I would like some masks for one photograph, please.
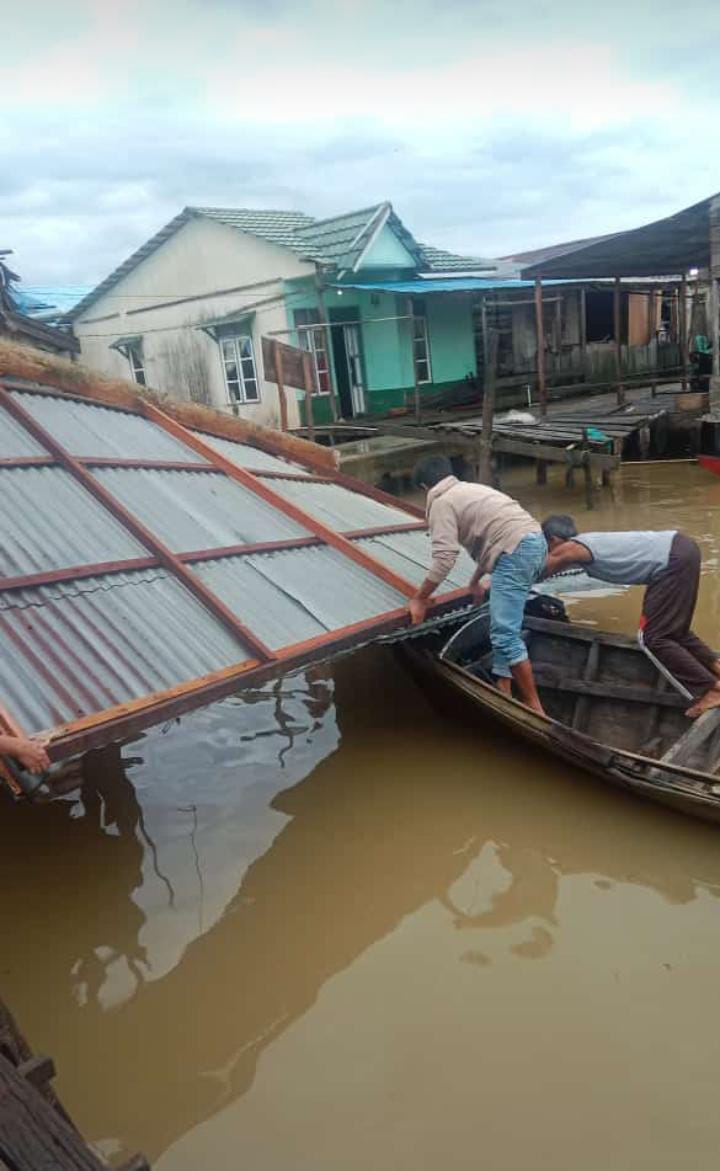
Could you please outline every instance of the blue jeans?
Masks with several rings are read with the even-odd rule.
[[[511,667],[527,659],[527,649],[521,635],[524,609],[531,587],[540,577],[548,551],[545,538],[542,533],[527,535],[511,554],[503,553],[499,556],[492,570],[490,597],[490,635],[493,652],[492,672],[498,677],[511,677]]]

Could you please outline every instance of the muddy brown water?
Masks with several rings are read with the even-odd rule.
[[[518,743],[479,717],[473,724],[442,715],[401,669],[387,649],[372,648],[240,698],[233,698],[85,759],[81,795],[43,808],[0,805],[2,875],[0,988],[36,1047],[56,1058],[59,1090],[83,1131],[113,1160],[140,1147],[161,1171],[301,1171],[488,1167],[503,1171],[529,1166],[564,1171],[714,1169],[720,1142],[718,998],[720,994],[720,831],[637,801]],[[682,527],[702,543],[705,565],[697,629],[720,646],[720,481],[686,464],[625,468],[615,494],[589,516],[553,480],[542,490],[515,475],[506,484],[539,514],[575,504],[584,527]],[[611,629],[634,630],[641,593],[632,589],[574,600],[573,617]]]

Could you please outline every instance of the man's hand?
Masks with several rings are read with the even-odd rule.
[[[481,582],[471,583],[470,592],[473,599],[476,604],[481,604],[485,599],[489,591],[489,587]]]
[[[421,624],[425,619],[428,607],[428,601],[418,596],[414,596],[408,603],[408,607],[413,625]]]
[[[480,604],[485,600],[490,589],[491,583],[491,579],[490,575],[481,573],[478,568],[473,576],[469,584],[469,591],[475,603]]]
[[[13,744],[9,754],[14,756],[26,770],[34,774],[40,774],[50,767],[50,759],[44,745],[36,740],[18,737],[13,739]]]

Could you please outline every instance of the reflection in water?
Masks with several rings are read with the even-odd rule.
[[[61,1071],[60,1087],[83,1129],[116,1150],[144,1149],[154,1159],[194,1127],[248,1094],[257,1076],[260,1055],[274,1052],[337,977],[362,972],[361,960],[413,922],[427,923],[430,951],[454,957],[445,977],[449,997],[468,996],[467,1013],[477,1013],[476,996],[459,983],[461,972],[487,982],[488,994],[503,997],[508,962],[530,975],[552,962],[563,964],[562,932],[573,933],[562,905],[581,878],[599,899],[650,891],[669,909],[707,900],[714,917],[720,877],[716,830],[635,802],[522,747],[485,725],[456,722],[437,715],[385,651],[375,649],[270,685],[241,700],[225,701],[127,745],[86,756],[80,797],[44,807],[1,807],[0,854],[13,897],[1,910],[0,937],[14,942],[2,962],[0,984],[35,1044],[55,1056]],[[351,1015],[369,1024],[379,1007],[357,974]],[[407,952],[407,988],[418,975]],[[436,1095],[444,1094],[448,1069],[439,1072]],[[589,598],[577,605],[588,618],[595,603]],[[572,960],[564,978],[575,980]]]

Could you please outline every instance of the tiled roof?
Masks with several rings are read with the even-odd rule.
[[[258,236],[272,243],[296,249],[294,243],[298,229],[315,222],[312,217],[302,212],[290,211],[197,207],[192,207],[185,210],[193,215],[212,219],[246,233]]]
[[[440,272],[467,271],[493,271],[497,266],[497,262],[493,260],[455,254],[451,252],[428,245],[420,244],[419,248],[421,254],[423,270]]]
[[[418,270],[432,272],[467,271],[493,269],[497,262],[459,255],[440,249],[418,243],[393,210],[389,201],[319,221],[303,212],[203,207],[187,207],[111,273],[76,305],[67,316],[74,321],[193,217],[207,218],[289,249],[302,258],[342,270],[352,270],[375,235],[386,222],[415,260]]]
[[[141,728],[174,713],[368,639],[407,620],[404,607],[418,577],[418,553],[400,542],[389,555],[364,542],[367,537],[424,530],[420,513],[338,474],[327,450],[190,404],[174,404],[116,382],[92,382],[89,373],[42,357],[42,386],[28,366],[27,350],[0,344],[0,437],[4,436],[2,493],[10,503],[0,520],[0,730],[50,733],[54,760]],[[453,581],[439,598],[448,602]]]
[[[290,247],[295,251],[322,263],[335,265],[339,268],[352,268],[367,244],[380,218],[389,208],[388,203],[379,205],[319,221],[312,221],[295,231]]]

